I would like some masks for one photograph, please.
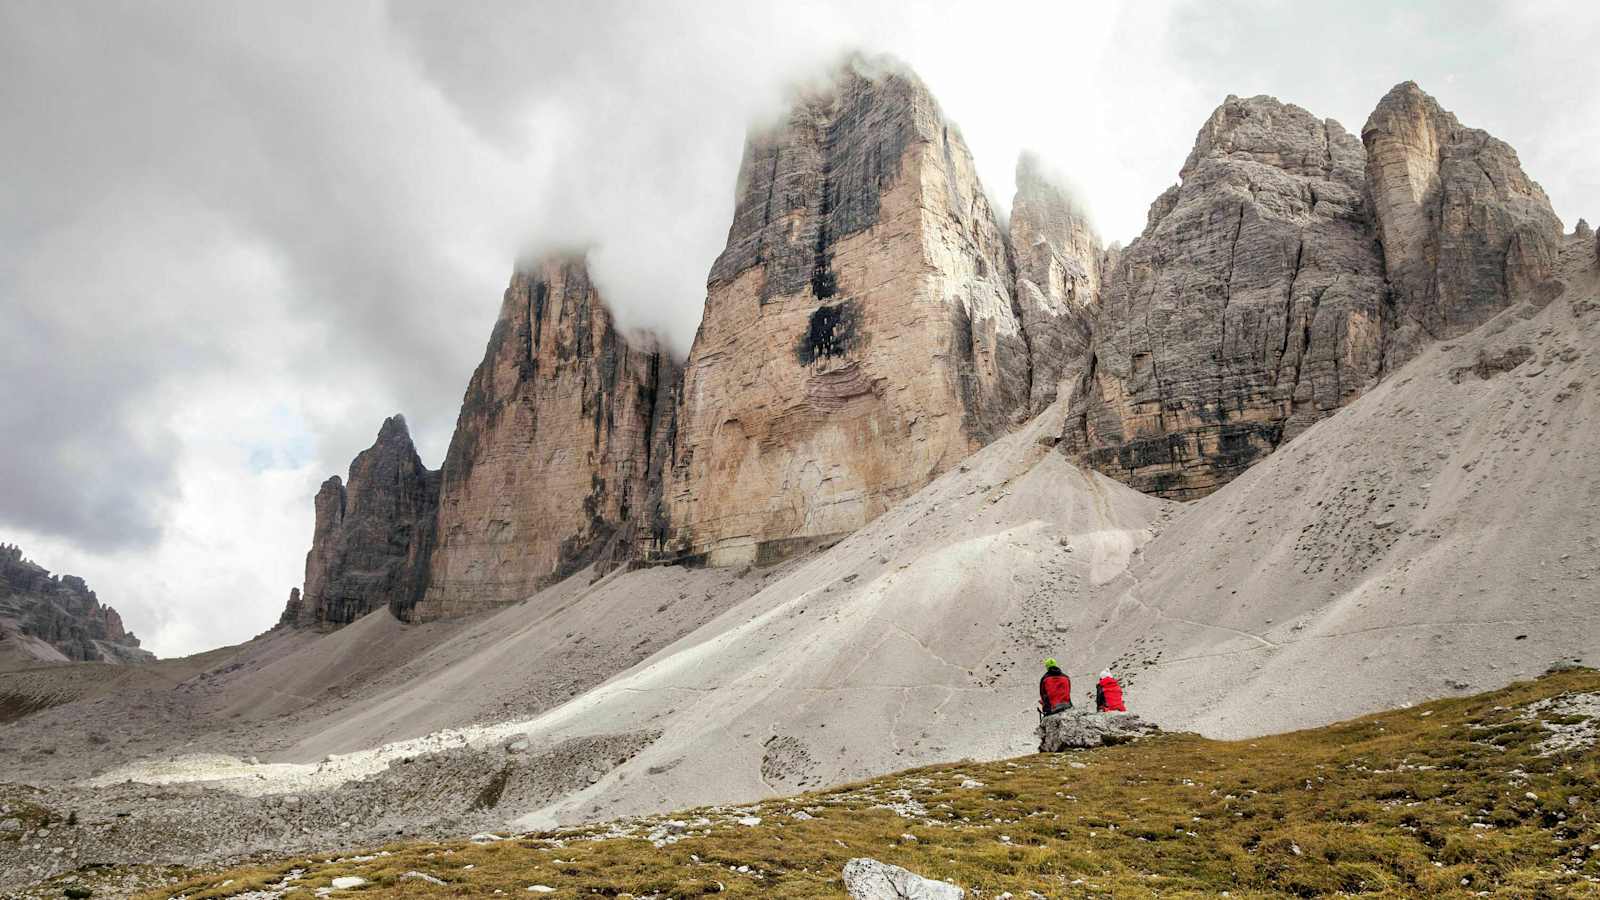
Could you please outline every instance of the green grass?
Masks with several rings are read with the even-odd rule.
[[[1190,735],[1166,735],[1134,745],[989,763],[936,766],[732,810],[698,810],[476,845],[465,842],[395,844],[366,861],[297,858],[202,875],[145,897],[227,897],[302,869],[292,896],[309,897],[336,876],[359,875],[370,884],[334,897],[447,897],[526,893],[532,883],[557,888],[550,896],[689,897],[715,893],[770,898],[843,896],[840,868],[851,857],[868,856],[962,885],[974,896],[1053,897],[1317,896],[1342,893],[1375,896],[1600,896],[1600,756],[1591,748],[1542,757],[1539,744],[1550,732],[1524,708],[1543,698],[1600,691],[1600,672],[1572,669],[1477,697],[1445,700],[1322,728],[1249,741],[1217,742]],[[674,818],[691,824],[679,841],[657,847],[646,836]],[[429,873],[444,885],[400,879],[408,870]],[[743,814],[762,817],[757,827],[737,824]],[[922,809],[905,818],[888,805]],[[1540,712],[1554,723],[1573,716]],[[605,837],[619,828],[633,835]]]

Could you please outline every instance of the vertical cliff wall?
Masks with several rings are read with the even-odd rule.
[[[751,136],[743,157],[728,244],[711,269],[703,320],[686,366],[674,461],[666,494],[670,527],[660,549],[723,563],[776,559],[812,543],[833,539],[863,524],[1008,428],[1029,395],[1029,356],[1012,300],[1009,250],[975,174],[971,154],[923,85],[910,73],[857,59],[826,87],[799,99],[781,126]]]
[[[1551,276],[1559,253],[1562,227],[1541,187],[1524,173],[1513,148],[1483,131],[1465,127],[1412,81],[1394,87],[1380,102],[1361,132],[1368,159],[1366,178],[1392,294],[1392,327],[1388,339],[1387,365],[1392,370],[1412,358],[1430,340],[1458,337],[1516,302],[1541,299],[1539,288]]]
[[[442,473],[438,520],[427,589],[411,615],[418,620],[460,614],[518,600],[588,564],[624,552],[657,496],[650,480],[659,431],[670,419],[670,402],[678,370],[650,336],[630,340],[619,332],[580,257],[551,258],[513,275],[483,359],[470,381]]]
[[[1036,413],[1056,400],[1059,383],[1078,373],[1089,354],[1102,277],[1103,253],[1101,243],[1086,215],[1065,188],[1049,179],[1034,156],[1024,153],[1016,167],[1016,189],[1010,218],[1009,237],[1016,268],[1015,298],[1030,356],[1030,412]]]
[[[1361,145],[1337,124],[1268,97],[1229,98],[1205,123],[1175,185],[1153,204],[1147,227],[1107,273],[1089,370],[1072,404],[1061,446],[1088,464],[1139,489],[1178,500],[1199,497],[1220,486],[1296,433],[1353,399],[1375,382],[1381,369],[1383,266],[1364,199],[1364,157]]]

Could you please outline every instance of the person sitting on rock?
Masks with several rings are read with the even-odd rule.
[[[1096,687],[1096,707],[1098,712],[1126,712],[1121,685],[1112,675],[1109,669],[1102,671]]]
[[[1044,662],[1046,671],[1039,684],[1040,699],[1039,703],[1041,715],[1049,716],[1072,708],[1070,679],[1059,667],[1055,658],[1046,658]]]

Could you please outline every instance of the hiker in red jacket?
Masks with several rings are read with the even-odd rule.
[[[1110,670],[1103,670],[1100,674],[1100,679],[1096,687],[1096,707],[1098,712],[1126,712],[1121,684],[1112,676]]]
[[[1070,679],[1059,667],[1055,659],[1049,658],[1044,661],[1046,671],[1039,684],[1040,699],[1039,703],[1041,716],[1047,716],[1072,708]]]

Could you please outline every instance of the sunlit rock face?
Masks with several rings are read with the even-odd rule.
[[[722,564],[773,560],[856,529],[1010,427],[1029,402],[1029,355],[1011,294],[1012,276],[1007,244],[976,176],[970,152],[921,82],[902,69],[857,59],[838,72],[829,84],[799,98],[780,125],[751,135],[742,162],[728,243],[710,271],[704,317],[686,365],[673,464],[666,488],[667,528],[652,550]]]
[[[1465,127],[1412,81],[1394,87],[1380,102],[1361,132],[1368,159],[1366,178],[1393,298],[1393,330],[1389,336],[1388,367],[1393,370],[1414,356],[1429,340],[1452,338],[1471,330],[1514,303],[1549,299],[1540,289],[1554,270],[1563,230],[1542,188],[1524,173],[1514,149],[1484,131]]]
[[[589,564],[626,555],[657,498],[650,473],[660,471],[661,433],[668,425],[677,369],[654,337],[622,335],[579,257],[554,257],[514,274],[482,361],[469,383],[442,473],[438,516],[426,590],[407,616],[418,620],[456,615],[519,600]]]
[[[1088,465],[1143,491],[1179,500],[1200,497],[1216,489],[1295,434],[1354,399],[1374,383],[1381,372],[1384,271],[1366,200],[1363,146],[1336,123],[1269,97],[1228,98],[1205,123],[1175,185],[1153,203],[1145,231],[1105,271],[1091,357],[1071,403],[1061,448]]]

